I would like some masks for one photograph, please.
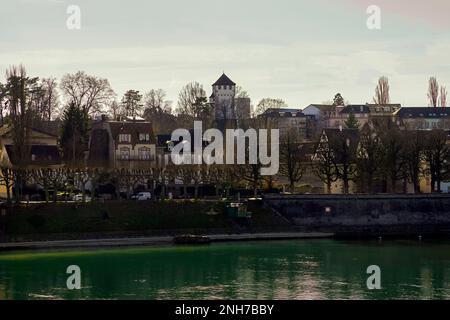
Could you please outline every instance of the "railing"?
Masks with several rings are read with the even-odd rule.
[[[156,160],[155,156],[151,156],[147,158],[143,158],[138,156],[130,156],[126,158],[118,156],[117,158],[116,156],[116,161],[126,162],[137,161],[143,162],[147,161],[151,162]]]

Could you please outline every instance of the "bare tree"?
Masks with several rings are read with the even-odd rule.
[[[424,151],[425,145],[424,138],[421,132],[417,130],[407,131],[403,132],[404,137],[403,142],[403,150],[402,154],[404,162],[406,165],[407,172],[409,181],[413,184],[414,193],[420,193],[420,186],[419,182],[421,177],[423,173],[422,161],[424,160]]]
[[[7,91],[5,86],[1,83],[0,84],[0,125],[4,124],[3,123],[5,114],[4,114],[5,109],[7,109],[7,104],[5,103],[4,105],[3,101],[4,101],[7,94]]]
[[[349,191],[349,186],[350,181],[354,180],[356,169],[355,163],[356,161],[356,147],[349,137],[343,136],[336,139],[332,139],[330,146],[335,156],[334,159],[334,163],[336,168],[336,172],[338,179],[342,180],[343,186],[342,190],[344,194],[348,194],[350,190]]]
[[[432,192],[441,192],[441,183],[443,179],[449,172],[449,164],[447,163],[450,158],[450,147],[447,143],[447,133],[443,130],[433,130],[429,132],[425,132],[426,136],[424,140],[424,156],[427,163],[427,172],[431,179],[431,184]]]
[[[26,168],[29,163],[31,156],[31,148],[30,141],[33,116],[31,108],[31,94],[39,78],[31,78],[27,76],[25,68],[21,65],[17,67],[13,66],[7,71],[6,76],[7,80],[6,87],[6,97],[8,105],[10,118],[12,127],[11,134],[13,142],[14,158],[12,161],[14,164],[14,174],[15,198],[16,202],[20,202],[21,192],[26,180]]]
[[[4,186],[6,190],[7,202],[9,205],[11,202],[11,190],[14,184],[14,174],[12,169],[6,166],[1,166],[0,169],[0,185]]]
[[[402,158],[403,146],[404,146],[401,132],[397,124],[396,124],[389,119],[383,119],[375,122],[375,133],[379,139],[380,147],[380,175],[383,181],[383,191],[387,193],[389,185],[390,192],[395,192],[398,179],[405,178],[405,172],[406,167]]]
[[[266,98],[264,98],[257,104],[255,112],[258,116],[259,115],[265,112],[266,110],[271,109],[278,109],[287,107],[287,106],[286,102],[282,99]]]
[[[371,126],[366,126],[361,130],[357,153],[356,162],[357,170],[357,174],[356,174],[360,189],[369,193],[373,192],[374,181],[380,170],[380,159],[381,161],[380,144],[379,139],[374,130]]]
[[[238,86],[235,87],[235,97],[238,98],[250,98],[250,97],[247,91],[242,88],[242,87],[238,85]]]
[[[447,107],[447,91],[445,86],[441,86],[440,91],[440,107],[444,108]]]
[[[59,114],[59,94],[57,90],[57,83],[55,78],[42,78],[41,81],[41,85],[43,92],[43,107],[42,111],[44,120],[49,121],[53,118]]]
[[[430,106],[433,107],[438,107],[439,85],[436,78],[437,77],[431,77],[429,80],[428,93],[427,95],[429,99]]]
[[[161,89],[152,89],[144,95],[144,103],[145,113],[150,116],[163,113],[171,114],[171,106],[172,102],[167,99],[167,96],[165,91]]]
[[[194,118],[200,118],[205,110],[199,109],[197,105],[198,105],[199,99],[206,99],[206,94],[201,84],[197,82],[191,82],[184,86],[180,92],[178,100],[178,105],[176,111],[177,114],[183,114],[188,115]]]
[[[87,115],[92,116],[102,112],[111,102],[115,98],[115,94],[110,85],[107,79],[104,79],[88,75],[84,71],[79,71],[74,74],[65,74],[61,80],[60,87],[68,102],[74,102],[77,107],[82,109]]]
[[[40,168],[36,169],[33,169],[31,172],[33,180],[42,187],[44,192],[45,202],[48,203],[50,198],[49,194],[49,190],[51,185],[51,177],[50,170],[52,169],[44,168]]]
[[[326,190],[327,194],[331,194],[331,188],[333,182],[337,181],[337,171],[334,162],[334,152],[330,147],[327,140],[326,136],[322,136],[319,142],[316,147],[315,153],[312,159],[312,168],[314,173],[326,186]]]
[[[383,76],[379,78],[377,88],[376,86],[375,92],[375,96],[373,99],[374,103],[377,104],[381,105],[385,105],[390,103],[390,95],[389,88],[390,90],[388,78],[384,76]]]
[[[120,104],[115,100],[110,104],[109,109],[112,115],[112,119],[114,120],[118,120],[118,119],[122,114],[122,108],[121,104]]]
[[[291,192],[294,192],[295,188],[295,183],[299,182],[303,175],[305,168],[302,162],[302,151],[301,138],[296,128],[290,128],[287,133],[282,140],[280,144],[280,174],[288,178]]]

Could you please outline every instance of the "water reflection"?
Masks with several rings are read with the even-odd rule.
[[[450,297],[449,281],[450,269],[450,243],[431,243],[405,241],[361,242],[346,242],[329,240],[292,241],[219,244],[203,247],[177,247],[48,253],[12,253],[0,255],[0,299],[199,299],[391,299],[419,298],[424,299],[444,299]],[[66,267],[72,264],[79,265],[82,271],[82,289],[73,291],[66,290]],[[366,289],[366,267],[373,264],[380,265],[382,290],[370,291]]]

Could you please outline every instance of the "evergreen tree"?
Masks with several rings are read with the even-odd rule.
[[[339,93],[337,93],[334,97],[333,101],[333,105],[336,106],[344,106],[345,104],[344,100],[341,94]]]
[[[62,129],[60,141],[60,145],[62,150],[64,160],[68,165],[73,166],[82,165],[84,158],[84,152],[86,149],[89,137],[88,126],[88,115],[82,109],[77,107],[75,103],[71,102],[64,111],[62,117]]]
[[[122,99],[122,106],[125,116],[131,117],[142,116],[143,108],[143,104],[141,103],[142,97],[142,95],[138,92],[140,91],[132,90],[128,90],[124,95]]]
[[[351,111],[348,118],[344,123],[345,128],[350,129],[359,129],[359,123],[354,114]]]

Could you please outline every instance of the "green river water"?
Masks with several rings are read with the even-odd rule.
[[[194,246],[106,249],[54,252],[12,252],[0,254],[0,299],[450,299],[450,241],[372,241],[301,240],[296,241],[279,241],[220,243],[204,246]],[[378,265],[381,269],[381,290],[368,290],[366,284],[367,276],[366,270],[369,265]],[[66,270],[69,265],[78,265],[81,270],[81,290],[68,290],[66,286],[67,275]]]

